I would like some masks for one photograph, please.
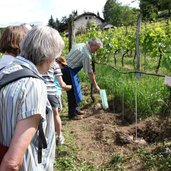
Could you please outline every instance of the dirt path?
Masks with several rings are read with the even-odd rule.
[[[76,138],[76,143],[78,147],[78,158],[81,160],[86,161],[91,164],[98,167],[106,164],[110,161],[113,154],[118,152],[121,153],[126,153],[130,151],[135,145],[135,144],[127,142],[127,137],[125,137],[125,140],[121,137],[122,135],[129,136],[130,132],[130,126],[123,126],[119,125],[120,121],[118,115],[109,112],[105,112],[102,110],[97,111],[93,113],[91,112],[93,111],[88,110],[87,113],[89,113],[83,120],[73,121],[74,122],[72,130],[74,135]],[[120,137],[120,141],[116,142]]]
[[[109,109],[106,111],[103,110],[100,103],[99,94],[96,98],[96,102],[92,104],[90,98],[88,95],[88,89],[86,85],[83,88],[85,102],[84,107],[84,111],[86,111],[86,114],[82,120],[70,121],[69,128],[67,126],[67,121],[65,126],[74,135],[76,142],[75,142],[78,149],[78,153],[77,158],[81,161],[85,161],[94,166],[98,168],[106,168],[110,165],[112,158],[114,161],[112,162],[118,162],[117,154],[123,154],[124,158],[124,169],[127,171],[142,171],[144,170],[142,161],[140,159],[137,154],[137,150],[141,148],[148,148],[151,152],[157,150],[157,144],[163,143],[165,139],[167,140],[171,140],[171,127],[169,123],[165,123],[167,121],[160,118],[150,118],[140,121],[136,124],[134,123],[135,119],[134,113],[129,112],[125,113],[124,119],[121,113],[115,114],[110,106],[112,106],[114,102],[109,103]],[[121,104],[115,104],[117,108],[115,111],[121,111]],[[112,156],[116,155],[115,158]]]
[[[71,121],[73,122],[72,127],[72,132],[76,138],[76,142],[78,149],[78,157],[81,161],[85,161],[94,166],[100,167],[108,164],[112,160],[112,155],[117,153],[124,154],[130,154],[135,151],[140,147],[149,147],[154,143],[159,142],[162,138],[164,131],[166,136],[170,137],[169,129],[164,128],[163,124],[151,119],[146,120],[139,122],[136,126],[135,124],[125,125],[122,124],[122,119],[120,114],[115,114],[111,112],[104,111],[100,109],[95,110],[94,105],[93,107],[86,109],[87,114],[85,115],[83,120]],[[138,171],[142,170],[141,161],[136,158],[128,159],[128,163],[126,163],[126,167],[127,171]],[[135,127],[138,131],[138,136],[142,138],[136,141],[132,138],[136,136]]]
[[[112,114],[110,113],[100,113],[102,114],[98,114],[82,119],[84,120],[76,121],[78,123],[74,124],[73,131],[76,137],[78,149],[79,149],[79,153],[80,159],[87,161],[92,164],[94,164],[97,166],[101,165],[105,162],[109,160],[109,158],[108,158],[113,151],[114,153],[114,147],[109,144],[114,144],[114,136],[116,129],[114,123],[114,118]]]

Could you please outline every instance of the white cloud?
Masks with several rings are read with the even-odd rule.
[[[77,10],[79,15],[80,14],[85,11],[87,11],[97,13],[98,10],[101,14],[102,13],[103,7],[106,1],[107,0],[95,0],[97,1],[88,0],[84,1],[80,0],[61,0],[63,1],[55,0],[4,0],[1,2],[0,19],[0,26],[4,26],[12,24],[27,23],[39,22],[43,23],[47,23],[51,15],[55,18],[58,18],[60,21],[64,15],[68,17],[71,12],[75,10]]]
[[[45,11],[41,9],[42,7],[40,2],[42,1],[38,0],[12,0],[14,1],[8,0],[6,0],[1,2],[0,19],[0,25],[3,26],[11,25],[12,24],[17,25],[23,23],[41,22],[44,23],[44,18],[46,18]]]
[[[96,14],[98,12],[100,12],[102,15],[103,8],[105,4],[106,0],[84,0],[86,1],[78,0],[62,0],[62,2],[60,1],[55,0],[51,0],[52,6],[53,4],[52,10],[54,17],[60,19],[64,16],[66,16],[68,17],[72,12],[73,11],[77,10],[78,14],[80,14],[86,11],[87,12],[94,12]]]
[[[78,11],[78,15],[83,13],[84,12],[93,12],[95,13],[99,12],[101,17],[103,17],[102,13],[106,0],[84,0],[86,1],[78,0],[2,0],[0,4],[1,4],[0,17],[0,27],[10,25],[17,25],[23,23],[38,23],[47,24],[49,19],[50,19],[51,14],[54,18],[58,18],[60,21],[64,15],[65,16],[68,17],[72,12],[72,11],[76,10]],[[118,0],[124,2],[124,4],[128,4],[133,0]]]

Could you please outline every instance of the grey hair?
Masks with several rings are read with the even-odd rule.
[[[25,38],[21,41],[20,46],[21,51],[20,55],[25,58],[29,60],[35,64],[35,65],[39,65],[48,60],[53,61],[56,57],[60,56],[61,53],[64,47],[64,42],[58,31],[48,26],[35,26],[37,27],[33,27],[27,34]]]
[[[103,45],[102,41],[98,38],[94,38],[90,40],[89,41],[88,43],[91,47],[91,45],[95,46],[99,46],[101,49],[103,46]]]

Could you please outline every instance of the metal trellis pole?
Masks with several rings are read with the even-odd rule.
[[[139,38],[140,34],[141,22],[142,18],[141,13],[138,18],[137,28],[136,35],[136,52],[137,62],[136,71],[137,71],[136,75],[136,79],[139,80],[141,76],[140,71],[140,46],[139,48],[140,42]],[[136,82],[136,86],[135,97],[135,116],[136,128],[136,132],[135,139],[137,139],[137,117],[138,107],[137,108],[138,101],[138,97],[137,99],[138,93],[138,82]]]

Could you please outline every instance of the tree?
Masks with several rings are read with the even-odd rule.
[[[107,0],[104,7],[103,13],[105,21],[109,23],[115,25],[113,26],[118,26],[122,25],[121,19],[120,15],[121,17],[121,3],[119,3],[115,0]]]
[[[171,16],[171,1],[169,0],[149,0],[151,1],[147,0],[140,0],[140,7],[143,18],[143,19],[148,20],[154,20],[158,18],[159,17],[159,13],[161,13],[163,11],[167,10],[168,12],[168,14],[164,13],[165,14],[161,17]]]
[[[158,14],[158,6],[159,0],[150,0],[152,1],[146,0],[140,0],[140,9],[144,20],[155,20],[157,18]]]
[[[79,15],[78,14],[77,10],[73,11],[72,12],[69,16],[69,18],[75,18]]]
[[[70,17],[64,16],[63,16],[61,21],[58,26],[58,30],[62,32],[65,30],[67,30],[68,26],[68,23],[72,20],[70,19],[74,20],[74,18],[76,18],[78,14],[77,15],[77,10],[73,11],[72,12],[69,16]]]
[[[55,20],[53,19],[52,14],[48,22],[48,26],[49,26],[53,28],[57,29]]]
[[[133,9],[128,6],[124,6],[120,3],[116,1],[118,0],[107,0],[106,4],[105,4],[103,13],[105,21],[109,23],[115,25],[113,26],[129,25],[133,23],[137,20],[138,11],[135,9]]]
[[[122,9],[121,18],[122,16],[122,21],[123,25],[127,26],[132,25],[137,21],[138,15],[139,13],[136,8],[135,10],[133,7],[133,9],[127,6],[123,6]]]
[[[171,16],[171,1],[169,0],[159,0],[159,6],[158,7],[159,11],[166,10],[168,10],[168,16]]]
[[[57,17],[56,20],[55,24],[57,29],[59,28],[60,22]]]

